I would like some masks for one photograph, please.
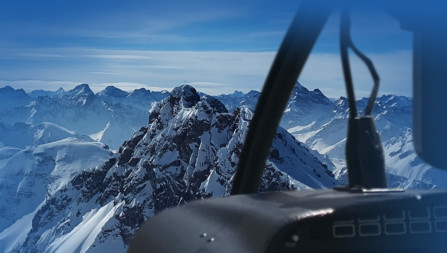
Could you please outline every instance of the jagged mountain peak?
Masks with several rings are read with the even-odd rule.
[[[0,109],[10,107],[20,106],[24,106],[29,103],[32,99],[23,89],[15,89],[10,86],[6,86],[2,88],[0,88]]]
[[[35,99],[39,97],[45,96],[54,97],[61,97],[65,92],[63,88],[61,87],[55,91],[45,90],[41,89],[37,90],[34,90],[28,93],[29,96]]]
[[[225,106],[218,100],[213,97],[206,95],[200,97],[195,88],[189,85],[182,85],[173,89],[170,95],[159,102],[153,104],[150,110],[149,123],[151,124],[157,121],[157,128],[160,129],[164,128],[170,119],[181,113],[187,113],[183,110],[194,110],[190,113],[196,114],[199,117],[208,117],[207,114],[218,113],[226,113],[228,112]]]
[[[192,107],[181,107],[180,111],[172,113],[171,101],[176,98],[180,101],[181,96],[176,96],[182,88],[189,97],[194,96],[195,91],[188,87],[177,87],[171,96],[160,102],[152,108],[150,124],[142,128],[120,148],[117,164],[131,171],[140,171],[139,167],[144,167],[146,171],[154,170],[155,174],[150,178],[159,178],[163,180],[168,175],[169,183],[153,185],[157,194],[170,195],[164,198],[168,200],[170,205],[194,198],[208,196],[220,196],[228,194],[231,184],[231,180],[246,133],[248,125],[254,113],[246,106],[237,107],[231,115],[219,100],[205,95]],[[263,182],[263,190],[271,190],[331,186],[335,181],[330,173],[320,161],[314,157],[289,134],[282,128],[278,135],[279,141],[274,144],[272,161],[267,164],[266,174],[270,175]],[[285,170],[294,175],[292,179],[281,171]],[[178,187],[186,187],[180,194]],[[300,183],[295,179],[302,180],[306,183]],[[287,158],[281,159],[281,153]],[[178,182],[172,182],[177,177]],[[128,167],[137,167],[132,170]],[[311,167],[318,168],[312,171]],[[317,178],[322,178],[319,183]]]
[[[82,84],[77,86],[73,89],[68,91],[63,94],[62,98],[66,104],[75,104],[83,106],[88,104],[93,100],[94,100],[95,96],[93,92],[90,88],[88,84]]]
[[[335,109],[338,111],[346,111],[344,110],[348,109],[349,105],[348,99],[345,97],[342,96],[336,100],[335,103]]]
[[[200,97],[196,90],[196,89],[189,85],[185,84],[174,88],[171,93],[171,97],[175,100],[177,100],[181,101],[181,105],[184,107],[189,108],[195,105],[200,99]]]
[[[214,112],[221,113],[227,113],[228,111],[225,106],[224,104],[223,104],[217,99],[211,96],[206,95],[201,98],[201,103],[203,100],[203,103],[207,103],[211,109],[213,109]]]
[[[0,89],[1,92],[12,91],[16,90],[15,89],[8,85],[5,86],[1,88]]]
[[[20,88],[21,89],[15,89],[12,87],[8,85],[1,88],[0,89],[0,94],[11,94],[18,95],[27,96],[27,94],[24,90]]]
[[[131,97],[139,97],[146,96],[150,95],[151,91],[147,89],[143,88],[138,88],[140,89],[136,89],[132,91],[129,95]]]
[[[321,90],[317,88],[318,89],[314,89],[313,92],[317,95],[322,96],[320,95],[324,96],[324,95],[321,91]]]
[[[216,98],[224,104],[227,109],[227,110],[232,111],[236,109],[237,107],[245,105],[252,109],[254,109],[258,100],[260,93],[260,92],[253,90],[252,90],[247,93],[243,93],[239,91],[235,91],[234,93],[224,95],[220,95],[215,97]]]
[[[309,92],[310,91],[299,82],[296,82],[294,88],[293,87],[294,91],[294,92],[299,91]]]
[[[3,93],[11,93],[16,92],[16,89],[15,89],[8,85],[5,86],[1,88],[0,87],[0,92]]]
[[[159,101],[169,96],[170,94],[169,92],[164,90],[165,91],[158,92],[160,91],[151,91],[148,89],[143,88],[139,88],[132,91],[126,98],[132,100],[130,101],[135,101],[134,105],[138,107],[147,111],[150,107],[151,103],[155,101]]]
[[[253,112],[248,106],[244,105],[238,107],[233,111],[233,115],[237,116],[235,117],[240,117],[243,121],[247,121],[247,122],[251,121],[251,120],[253,116]]]
[[[200,97],[196,90],[192,86],[188,85],[182,85],[173,89],[170,95],[152,107],[150,111],[152,115],[152,113],[157,113],[157,117],[159,112],[165,112],[171,115],[175,114],[184,108],[190,108],[196,105],[200,101]],[[164,108],[167,108],[161,111],[159,111]],[[150,119],[153,116],[151,115]]]
[[[329,98],[326,97],[319,89],[315,89],[312,91],[310,91],[305,87],[298,82],[297,81],[291,95],[290,102],[288,103],[305,104],[312,103],[317,104],[328,105],[332,105],[332,103]]]
[[[120,98],[125,97],[129,95],[129,93],[120,89],[115,87],[116,86],[107,86],[105,89],[98,93],[99,96],[107,96]]]
[[[244,95],[245,94],[241,91],[236,90],[230,95],[237,97],[243,97]]]
[[[407,97],[403,96],[391,95],[383,95],[377,99],[377,102],[385,106],[390,107],[407,107],[412,106],[412,98]]]
[[[89,85],[87,84],[80,84],[71,90],[67,91],[67,94],[73,95],[76,94],[94,94],[92,90],[91,90]]]
[[[251,97],[255,96],[259,96],[260,92],[255,90],[250,90],[247,94],[247,96]]]
[[[372,114],[375,115],[383,113],[390,110],[395,111],[400,111],[406,114],[411,115],[412,109],[412,98],[407,97],[403,96],[393,95],[383,95],[376,98]],[[347,98],[342,96],[335,101],[335,108],[339,116],[344,115],[346,118],[349,111],[349,103]],[[364,97],[356,101],[356,104],[359,114],[363,114],[364,111],[368,103],[369,99],[370,98]]]

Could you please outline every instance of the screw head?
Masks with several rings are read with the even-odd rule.
[[[293,234],[295,235],[292,235],[290,239],[291,239],[292,242],[298,242],[300,238],[299,237],[297,234]]]

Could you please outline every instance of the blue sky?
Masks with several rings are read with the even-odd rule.
[[[0,87],[7,85],[27,90],[40,89],[54,90],[60,87],[69,89],[80,83],[88,83],[97,92],[110,84],[126,90],[143,87],[155,90],[170,89],[183,83],[190,83],[201,91],[213,94],[230,93],[236,90],[260,90],[284,34],[299,5],[297,1],[130,1],[89,1],[61,0],[43,1],[1,0],[0,5]],[[353,14],[353,39],[357,46],[372,58],[382,79],[381,93],[411,95],[411,33],[401,30],[398,22],[385,13],[361,11]],[[310,89],[319,88],[330,97],[339,97],[345,94],[338,51],[338,13],[333,13],[316,46],[300,78],[301,82]],[[367,96],[372,82],[367,70],[355,57],[351,57],[357,96]]]

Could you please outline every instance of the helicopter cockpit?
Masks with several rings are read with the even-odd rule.
[[[371,115],[380,80],[372,61],[356,47],[350,36],[350,24],[349,11],[359,5],[380,8],[389,13],[399,21],[402,28],[412,32],[414,37],[413,59],[414,143],[418,155],[427,162],[438,168],[447,169],[447,155],[443,147],[447,141],[447,119],[441,115],[447,111],[447,105],[441,97],[447,93],[447,61],[446,4],[437,2],[409,1],[405,3],[390,3],[386,1],[371,1],[359,3],[352,1],[309,1],[303,1],[282,43],[266,80],[251,123],[233,180],[231,196],[224,198],[195,201],[183,206],[164,211],[147,222],[135,236],[127,252],[354,252],[445,252],[447,248],[447,190],[404,190],[387,188],[382,145]],[[286,192],[258,193],[262,175],[269,150],[290,94],[322,29],[330,14],[335,11],[340,11],[340,52],[349,105],[349,111],[346,156],[349,184],[345,186],[326,190],[292,191]],[[364,116],[357,113],[348,50],[352,50],[368,68],[374,84]]]

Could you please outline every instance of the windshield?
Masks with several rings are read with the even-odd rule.
[[[265,79],[282,39],[299,5],[295,0],[280,4],[263,1],[212,3],[171,2],[167,3],[143,2],[119,3],[52,1],[45,3],[18,1],[4,4],[0,10],[0,155],[0,251],[121,252],[126,250],[134,234],[144,222],[160,212],[195,200],[229,195],[240,153]],[[289,100],[271,149],[261,184],[260,191],[296,190],[330,188],[347,184],[345,155],[348,109],[339,55],[339,15],[336,11],[331,16],[311,54]],[[426,164],[417,157],[412,142],[412,36],[389,14],[379,11],[360,10],[352,14],[352,39],[359,49],[372,59],[382,80],[373,114],[384,148],[388,188],[416,189],[446,188],[447,174]],[[350,55],[357,103],[360,113],[364,110],[373,83],[366,68],[354,55]]]
[[[354,44],[371,59],[376,68],[380,78],[379,94],[374,107],[373,114],[377,129],[381,137],[385,158],[388,186],[392,188],[417,189],[436,188],[444,188],[446,175],[443,171],[435,169],[421,160],[414,151],[412,132],[413,119],[412,78],[412,33],[402,29],[397,19],[382,11],[361,9],[351,13],[352,25],[351,34]],[[333,13],[321,35],[304,69],[296,88],[296,93],[292,95],[282,120],[281,124],[300,141],[330,159],[335,168],[334,175],[345,181],[345,145],[347,128],[348,106],[341,67],[338,42],[339,20],[339,13]],[[352,68],[354,87],[359,115],[363,114],[373,86],[373,80],[366,67],[357,56],[351,52],[350,57]],[[304,106],[298,102],[300,97],[308,97],[310,106]]]

